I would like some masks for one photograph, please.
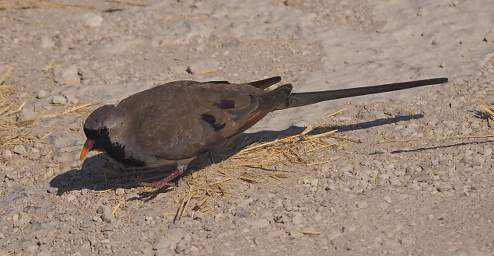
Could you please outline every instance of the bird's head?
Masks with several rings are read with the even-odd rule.
[[[105,105],[100,107],[94,111],[89,115],[85,121],[83,128],[87,139],[85,143],[83,148],[80,153],[80,159],[83,160],[89,152],[89,151],[94,150],[105,151],[106,148],[110,147],[112,143],[110,139],[110,134],[114,134],[116,132],[121,129],[122,124],[120,116],[115,106],[113,105]]]

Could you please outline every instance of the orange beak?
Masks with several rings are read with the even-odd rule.
[[[91,150],[94,144],[94,141],[89,139],[87,139],[80,153],[80,160],[82,161]]]

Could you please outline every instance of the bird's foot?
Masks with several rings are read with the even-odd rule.
[[[179,168],[167,176],[160,180],[152,182],[147,182],[141,183],[142,185],[155,188],[158,189],[163,189],[168,188],[174,185],[174,183],[173,181],[179,177],[184,173],[184,170],[181,168]]]
[[[160,180],[152,182],[142,182],[141,185],[155,188],[156,190],[150,192],[146,192],[140,193],[140,199],[145,199],[145,201],[148,201],[154,198],[160,193],[175,185],[174,181],[182,175],[184,174],[185,170],[185,168],[176,168],[178,169],[172,172],[172,173]]]

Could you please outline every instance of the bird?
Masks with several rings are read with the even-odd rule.
[[[177,168],[162,179],[146,184],[158,189],[165,189],[171,187],[177,179],[185,173],[191,160],[201,155],[209,153],[218,146],[253,126],[271,112],[338,99],[447,83],[449,78],[438,78],[334,90],[292,93],[293,86],[288,83],[273,89],[269,88],[282,81],[280,75],[266,79],[244,83],[231,83],[227,81],[211,81],[201,82],[189,80],[182,80],[165,83],[129,96],[115,105],[108,104],[95,109],[84,122],[83,129],[86,139],[80,154],[81,161],[86,157],[89,151],[99,151],[105,153],[112,159],[129,168],[137,168],[158,167],[173,164]]]

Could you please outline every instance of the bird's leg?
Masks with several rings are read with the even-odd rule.
[[[153,187],[157,189],[161,189],[173,186],[174,185],[173,181],[177,179],[179,177],[184,174],[187,168],[187,165],[178,165],[176,170],[171,173],[160,180],[154,182],[144,183],[143,184],[143,185]]]

